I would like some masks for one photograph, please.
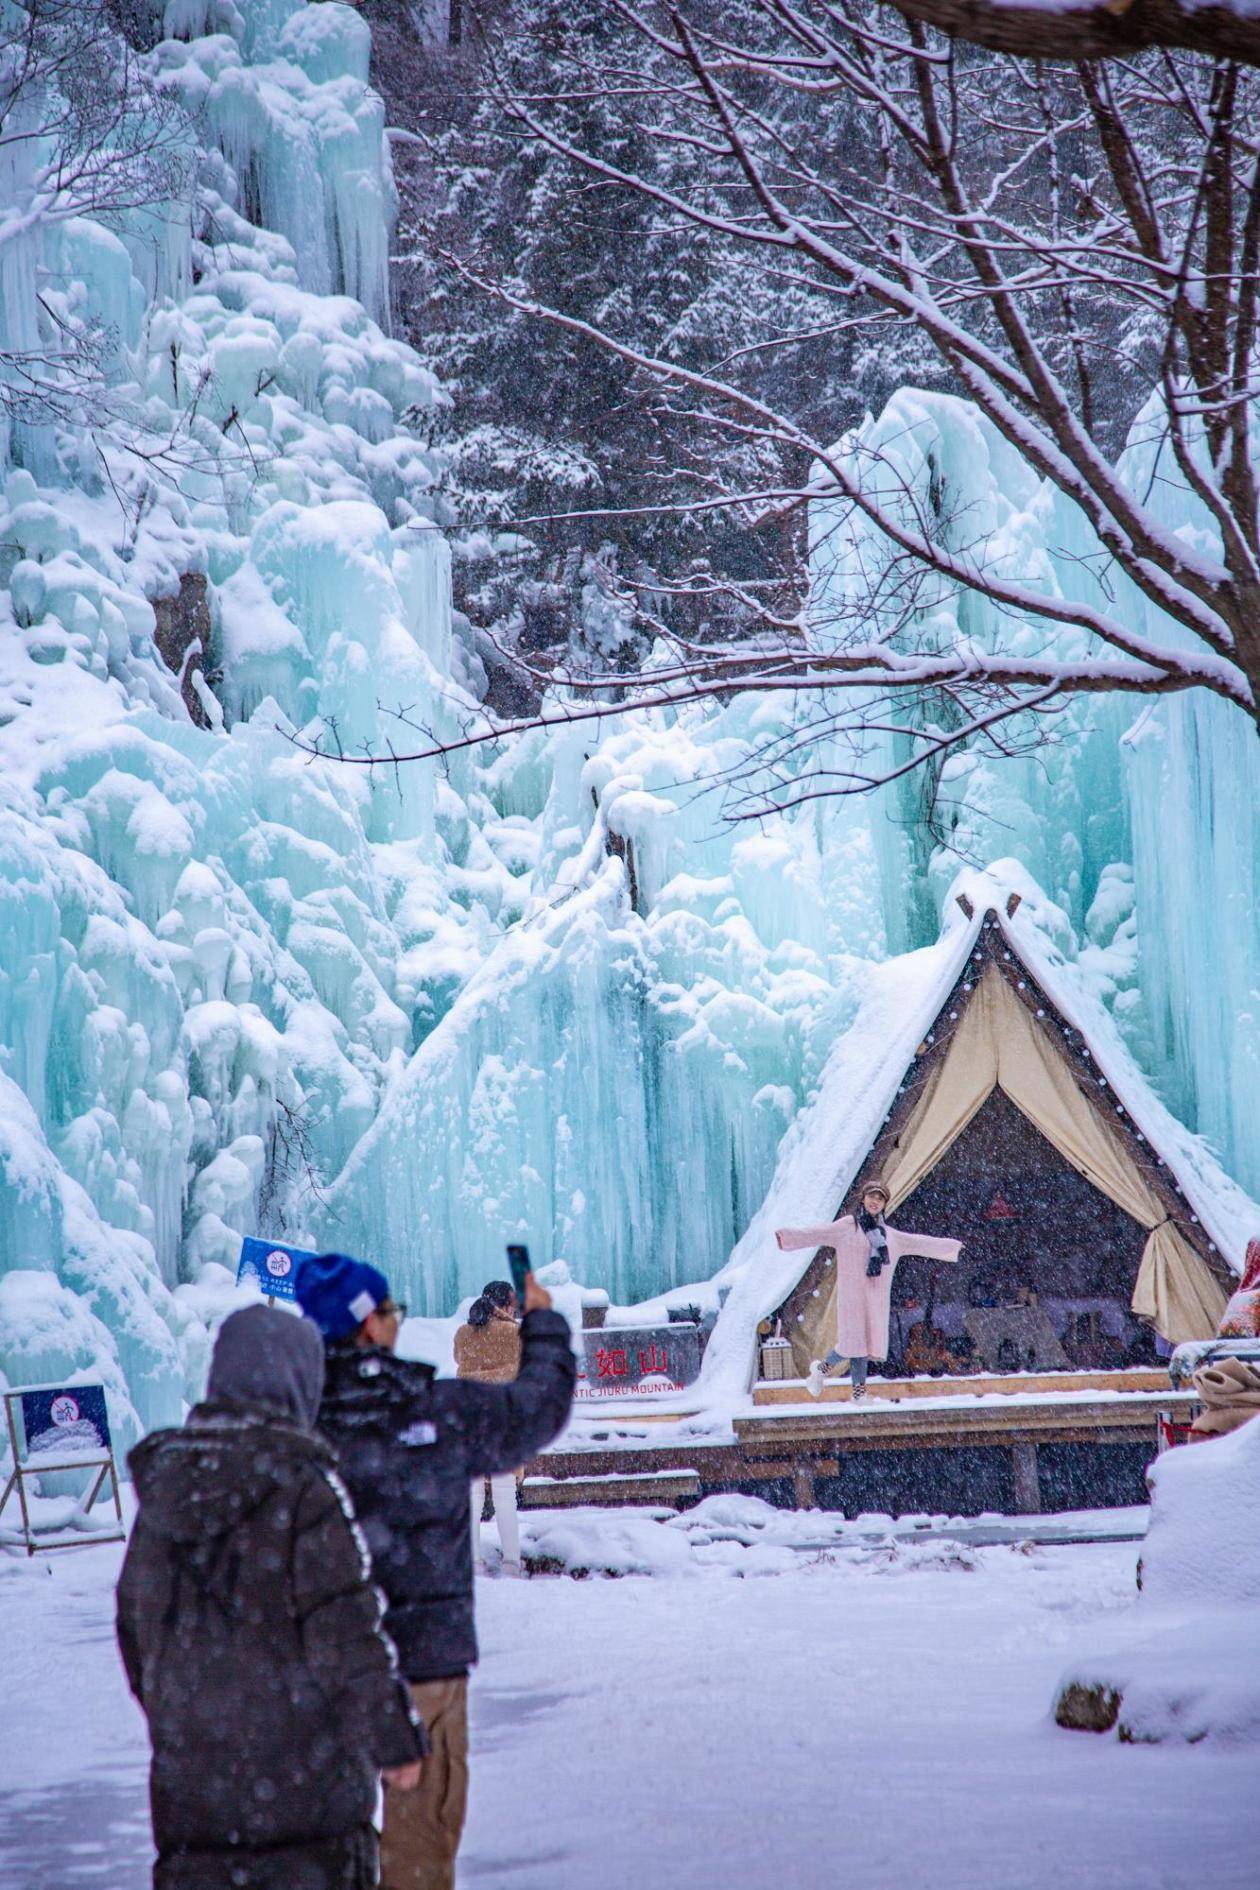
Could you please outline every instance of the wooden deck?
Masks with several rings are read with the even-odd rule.
[[[859,1452],[943,1450],[995,1446],[1011,1452],[1016,1512],[1030,1513],[1042,1509],[1037,1445],[1080,1444],[1102,1447],[1131,1444],[1148,1447],[1153,1458],[1158,1446],[1158,1414],[1165,1410],[1184,1420],[1198,1407],[1194,1396],[1163,1389],[1108,1396],[1002,1393],[1003,1404],[957,1398],[934,1405],[913,1400],[906,1406],[868,1400],[846,1409],[801,1410],[799,1406],[733,1421],[737,1442],[753,1477],[792,1477],[798,1507],[814,1505],[817,1478],[838,1474],[841,1457]]]
[[[1038,1450],[1045,1446],[1082,1445],[1102,1450],[1129,1445],[1156,1455],[1160,1412],[1186,1422],[1198,1406],[1192,1393],[1172,1391],[1162,1373],[1152,1373],[1153,1384],[1130,1388],[1134,1374],[1124,1374],[1123,1392],[1097,1383],[1105,1374],[1040,1375],[1074,1380],[1069,1386],[1033,1387],[1030,1374],[1003,1381],[995,1392],[979,1393],[980,1380],[968,1380],[965,1394],[957,1381],[931,1381],[928,1394],[872,1396],[856,1404],[844,1399],[765,1405],[733,1420],[734,1440],[619,1444],[596,1449],[546,1453],[528,1467],[523,1501],[531,1508],[585,1502],[684,1506],[704,1495],[777,1486],[776,1496],[789,1488],[797,1508],[817,1506],[819,1479],[835,1478],[857,1458],[867,1458],[877,1473],[880,1454],[925,1453],[939,1453],[980,1449],[1010,1452],[1011,1512],[1032,1513],[1044,1508]]]

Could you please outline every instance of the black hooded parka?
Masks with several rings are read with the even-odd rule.
[[[129,1459],[140,1504],[119,1583],[117,1628],[128,1679],[147,1716],[153,1749],[151,1792],[158,1890],[357,1890],[376,1882],[373,1814],[380,1768],[407,1764],[426,1749],[382,1621],[383,1604],[330,1449],[309,1430],[322,1378],[322,1359],[309,1358],[312,1328],[286,1314],[257,1307],[232,1316],[219,1337],[208,1402],[194,1409],[184,1429],[155,1433]]]
[[[577,1375],[568,1322],[552,1309],[528,1312],[522,1326],[519,1375],[507,1384],[437,1379],[432,1366],[402,1359],[380,1348],[340,1344],[330,1347],[319,1427],[334,1445],[388,1603],[387,1625],[407,1679],[417,1682],[462,1676],[476,1660],[469,1491],[473,1479],[518,1469],[555,1437],[568,1419]]]

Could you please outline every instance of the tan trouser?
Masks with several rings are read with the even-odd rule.
[[[467,1794],[467,1678],[458,1678],[411,1684],[413,1703],[428,1732],[431,1749],[424,1762],[418,1788],[404,1792],[387,1789],[381,1848],[381,1890],[453,1890],[455,1863],[465,1817]]]

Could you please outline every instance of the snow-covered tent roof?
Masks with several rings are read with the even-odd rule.
[[[969,1003],[968,967],[995,953],[1046,1001],[1034,1014],[1048,1021],[1035,1029],[1058,1033],[1095,1075],[1099,1104],[1109,1102],[1111,1125],[1131,1150],[1144,1142],[1154,1160],[1145,1164],[1170,1215],[1169,1233],[1205,1270],[1239,1273],[1247,1239],[1260,1229],[1260,1207],[1227,1175],[1205,1143],[1170,1114],[1130,1055],[1107,1010],[1053,939],[1054,909],[1015,861],[982,872],[966,871],[957,879],[937,944],[889,961],[873,971],[862,1008],[827,1060],[816,1096],[786,1135],[768,1194],[717,1280],[731,1289],[706,1353],[702,1383],[714,1395],[744,1392],[753,1364],[757,1326],[788,1300],[810,1259],[809,1253],[778,1251],[774,1229],[829,1221],[837,1214],[909,1085],[908,1075],[951,996]]]

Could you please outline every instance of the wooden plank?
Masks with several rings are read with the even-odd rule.
[[[1073,1391],[1103,1391],[1163,1393],[1170,1390],[1166,1368],[1117,1371],[1071,1371],[1013,1374],[979,1374],[965,1377],[868,1379],[868,1403],[877,1400],[884,1402],[945,1396],[1018,1395]],[[755,1407],[805,1403],[809,1396],[803,1379],[758,1382],[752,1393]],[[819,1404],[852,1402],[852,1388],[846,1380],[825,1381]]]
[[[735,1444],[691,1444],[661,1448],[611,1445],[598,1450],[547,1452],[532,1460],[525,1468],[526,1478],[646,1474],[669,1471],[697,1472],[707,1482],[711,1470],[720,1476],[740,1454]]]
[[[740,1445],[763,1447],[779,1442],[828,1443],[850,1447],[862,1439],[876,1437],[885,1448],[912,1447],[933,1437],[1027,1435],[1057,1429],[1154,1432],[1158,1410],[1191,1411],[1197,1402],[1192,1393],[1138,1394],[1120,1399],[1029,1404],[1010,1409],[993,1406],[957,1404],[934,1409],[894,1407],[785,1412],[775,1416],[735,1417],[733,1426]]]
[[[732,1479],[757,1482],[789,1479],[804,1454],[816,1476],[838,1475],[841,1459],[857,1456],[906,1452],[931,1453],[970,1448],[1003,1449],[1022,1441],[1032,1444],[1078,1444],[1100,1449],[1119,1448],[1137,1443],[1146,1446],[1154,1456],[1157,1439],[1153,1431],[1141,1434],[1131,1431],[1099,1435],[1096,1431],[1064,1427],[1051,1433],[1042,1433],[1029,1440],[989,1432],[957,1437],[931,1437],[893,1443],[872,1436],[853,1441],[837,1458],[819,1458],[787,1445],[782,1455],[750,1454],[731,1473]]]
[[[701,1492],[700,1478],[693,1472],[682,1471],[663,1475],[639,1475],[526,1479],[519,1489],[520,1508],[531,1509],[585,1505],[604,1507],[643,1505],[677,1506],[679,1502],[699,1499]]]

